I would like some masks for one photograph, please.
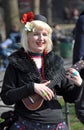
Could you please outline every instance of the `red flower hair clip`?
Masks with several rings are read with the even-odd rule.
[[[21,23],[26,24],[28,22],[30,22],[34,20],[34,16],[33,12],[29,12],[24,14],[23,15],[21,19]]]

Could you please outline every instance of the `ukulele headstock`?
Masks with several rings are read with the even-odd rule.
[[[72,68],[77,69],[75,70],[79,71],[84,68],[84,61],[82,60],[81,60],[76,63],[77,64],[72,65]]]

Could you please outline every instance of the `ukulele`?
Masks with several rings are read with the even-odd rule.
[[[22,99],[22,101],[25,106],[28,110],[33,110],[31,111],[39,109],[42,105],[44,101],[44,100],[40,95],[36,94],[29,96],[26,98]],[[54,79],[52,80],[48,86],[48,87],[52,89],[52,88],[64,78],[65,74],[58,74],[58,76]],[[75,64],[70,67],[73,68],[77,70],[78,71],[80,71],[83,67],[84,69],[84,61],[82,60],[79,61]],[[44,80],[44,82],[45,82],[45,81]]]

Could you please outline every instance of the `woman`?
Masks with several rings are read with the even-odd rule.
[[[15,104],[15,105],[14,109],[18,116],[17,121],[11,126],[10,130],[68,130],[68,129],[63,117],[60,103],[58,102],[57,95],[63,96],[64,100],[71,103],[78,99],[79,96],[82,89],[81,82],[78,86],[74,86],[74,85],[71,81],[66,78],[66,74],[65,70],[63,66],[63,59],[52,52],[52,44],[51,37],[52,31],[50,26],[46,23],[42,21],[38,20],[34,20],[34,16],[32,12],[23,15],[21,22],[25,24],[25,28],[22,43],[23,47],[19,50],[13,53],[9,58],[9,64],[6,70],[5,74],[2,88],[1,97],[4,103],[10,105]]]

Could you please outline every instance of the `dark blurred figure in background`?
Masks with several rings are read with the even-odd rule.
[[[19,42],[20,44],[21,40],[21,33],[19,27],[15,25],[13,25],[8,35],[7,39],[3,42],[1,46],[6,48],[9,47],[13,48],[17,48]]]
[[[2,37],[0,33],[0,44],[2,41]]]
[[[79,19],[78,19],[75,27],[73,31],[74,38],[74,42],[73,55],[73,63],[74,65],[77,61],[84,60],[84,12],[83,10],[80,14]],[[84,92],[83,90],[82,95],[80,99],[80,100],[77,101],[75,105],[76,114],[79,120],[84,124]],[[84,70],[83,68],[80,72],[80,74],[84,81]]]
[[[73,31],[74,42],[73,55],[73,64],[82,59],[83,59],[84,55],[84,10],[80,15],[78,20],[77,21],[76,25]]]
[[[59,24],[56,24],[54,25],[53,26],[52,38],[53,46],[53,51],[57,52],[59,49],[60,40],[64,35],[62,30]]]
[[[72,17],[74,22],[76,22],[78,20],[79,16],[79,10],[76,8],[75,7],[72,11]]]
[[[0,55],[3,60],[3,66],[6,67],[8,63],[8,61],[7,57],[15,50],[20,48],[21,37],[21,33],[19,27],[15,25],[13,25],[11,30],[6,40],[0,44]]]
[[[66,23],[70,23],[71,19],[71,11],[68,7],[64,7],[63,14],[63,18],[65,22]]]
[[[14,25],[12,27],[11,31],[10,30],[9,37],[12,40],[12,44],[10,44],[16,46],[16,47],[18,46],[17,43],[20,43],[21,42],[21,33],[20,30],[18,26]],[[15,45],[16,44],[16,45]]]

